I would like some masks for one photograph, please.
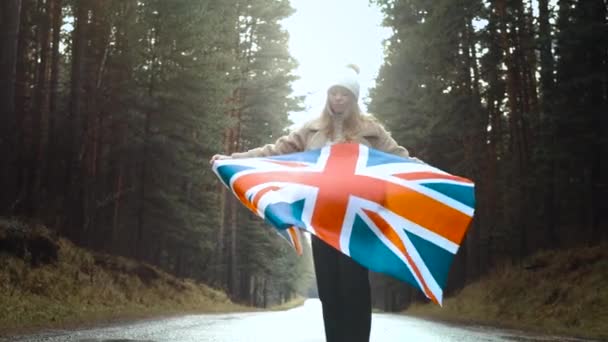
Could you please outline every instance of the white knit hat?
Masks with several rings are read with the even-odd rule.
[[[353,64],[348,64],[346,67],[341,69],[335,76],[328,89],[331,89],[332,87],[339,86],[343,87],[349,90],[354,96],[358,100],[359,96],[359,92],[360,86],[358,81],[359,67]]]

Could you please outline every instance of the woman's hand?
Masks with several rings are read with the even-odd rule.
[[[210,159],[209,163],[212,164],[213,164],[214,161],[224,159],[230,159],[233,157],[229,156],[220,154],[216,154]]]

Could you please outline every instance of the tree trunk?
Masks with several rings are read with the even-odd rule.
[[[108,22],[101,2],[93,0],[90,13],[91,22],[89,34],[90,39],[89,50],[89,57],[87,61],[87,81],[84,86],[87,91],[87,110],[83,128],[84,136],[82,155],[83,165],[83,215],[84,219],[83,228],[83,240],[89,247],[100,248],[100,239],[98,235],[97,223],[99,215],[96,204],[101,184],[101,176],[102,159],[100,155],[104,139],[103,123],[104,119],[103,115],[104,105],[102,94],[104,93],[103,86],[103,79],[109,46],[110,26]]]
[[[120,53],[115,59],[121,62],[113,67],[116,69],[115,84],[119,85],[112,89],[113,98],[118,99],[115,114],[111,116],[115,128],[111,134],[110,155],[114,158],[111,164],[113,170],[109,177],[114,185],[114,196],[111,237],[108,242],[112,245],[108,248],[118,254],[125,255],[132,253],[129,230],[121,230],[121,215],[129,200],[122,200],[130,190],[126,190],[131,179],[127,167],[129,160],[127,151],[128,147],[129,128],[127,115],[128,111],[122,111],[118,108],[121,104],[123,98],[129,94],[128,89],[133,83],[132,78],[133,62],[129,53],[133,47],[131,46],[129,25],[136,20],[135,13],[136,2],[123,2],[122,13],[125,17],[116,24],[116,50]]]
[[[145,119],[145,126],[142,144],[142,152],[139,164],[139,190],[137,214],[136,237],[134,253],[135,252],[134,256],[143,261],[144,256],[143,249],[144,245],[143,238],[144,237],[146,197],[146,186],[148,162],[148,149],[150,133],[150,113],[146,110]],[[153,89],[151,85],[149,89]]]
[[[514,211],[511,215],[512,226],[518,230],[510,232],[518,238],[513,240],[513,250],[518,252],[511,255],[518,259],[527,254],[527,228],[524,217],[527,205],[527,200],[525,194],[525,182],[527,162],[526,125],[524,114],[525,99],[522,93],[524,85],[522,79],[521,51],[522,47],[513,27],[508,30],[509,22],[511,26],[516,25],[518,18],[510,18],[507,14],[507,0],[498,0],[496,4],[498,19],[501,24],[501,47],[505,54],[505,63],[507,68],[506,87],[508,102],[510,152],[513,158],[512,165],[512,171],[510,175],[510,182],[517,185],[513,189]],[[510,9],[521,15],[517,10],[520,0]]]
[[[539,40],[538,44],[540,48],[541,84],[541,93],[544,100],[549,100],[554,83],[554,59],[552,49],[552,43],[553,41],[551,32],[551,28],[549,20],[551,13],[548,6],[549,0],[538,0],[539,14]],[[547,104],[545,101],[542,101],[545,109]],[[543,126],[541,123],[541,129]]]
[[[17,114],[15,107],[16,74],[17,62],[17,53],[21,12],[21,0],[3,0],[0,4],[0,49],[0,99],[0,122],[3,127],[0,131],[0,152],[4,157],[0,166],[1,184],[4,190],[0,198],[0,212],[8,211],[11,202],[17,194],[16,181],[18,169],[16,164],[17,140]]]
[[[608,99],[604,90],[608,87],[608,38],[604,35],[594,35],[588,39],[592,41],[588,50],[588,63],[590,72],[599,73],[598,77],[594,77],[590,82],[589,93],[589,103],[591,110],[591,115],[589,129],[593,137],[589,157],[591,167],[590,182],[591,202],[589,206],[591,231],[589,238],[591,244],[597,244],[608,236],[605,217],[608,207],[606,197],[608,190],[606,171],[606,159],[602,168],[602,158],[606,158],[606,133],[606,119],[608,107]],[[588,24],[599,29],[608,27],[606,4],[601,0],[587,0],[578,4],[583,7],[585,15],[589,18]]]
[[[145,217],[146,201],[146,191],[148,176],[148,169],[149,149],[151,134],[151,126],[152,116],[151,109],[146,109],[144,121],[145,128],[142,143],[142,151],[139,163],[139,193],[137,214],[137,218],[135,250],[135,254],[140,260],[144,260],[145,256],[143,252],[144,244]],[[149,63],[150,67],[150,77],[148,85],[148,96],[150,100],[154,100],[156,91],[157,73],[161,72],[158,67],[157,47],[159,43],[159,36],[158,25],[156,25],[153,34],[153,40],[150,44],[152,52]]]
[[[220,212],[218,213],[219,221],[216,238],[213,266],[215,271],[213,276],[216,283],[223,288],[225,285],[225,281],[226,277],[224,273],[225,269],[224,265],[225,259],[224,247],[225,243],[226,219],[227,199],[230,194],[227,189],[222,184],[218,184],[218,194],[217,198]]]
[[[537,63],[534,40],[534,32],[532,12],[531,8],[524,6],[523,0],[519,0],[517,4],[518,40],[519,50],[518,59],[519,69],[522,74],[520,86],[522,108],[520,134],[521,140],[520,144],[521,154],[520,170],[521,188],[521,212],[520,231],[522,256],[526,256],[529,252],[539,247],[539,242],[531,239],[532,234],[528,233],[529,227],[534,227],[541,222],[535,220],[535,208],[532,204],[542,199],[535,195],[537,190],[534,185],[535,181],[531,172],[534,168],[532,157],[532,146],[536,146],[537,138],[539,110],[536,74]]]
[[[248,288],[248,294],[247,292],[249,306],[255,306],[255,298],[256,288],[255,290],[256,283],[256,279],[254,275],[249,275]]]
[[[544,228],[544,243],[542,247],[549,248],[556,248],[558,241],[556,233],[555,213],[556,209],[554,192],[556,177],[555,169],[557,168],[555,161],[548,156],[553,153],[552,138],[556,135],[553,115],[554,97],[554,58],[552,50],[553,41],[549,19],[551,15],[550,10],[548,6],[549,0],[539,0],[538,4],[539,12],[539,37],[541,77],[540,84],[540,91],[541,95],[540,104],[541,108],[540,112],[538,132],[540,137],[540,142],[539,146],[541,158],[539,167],[547,172],[543,174],[542,188],[542,204],[543,209],[540,216],[544,219],[541,224]]]
[[[123,191],[123,174],[124,170],[121,164],[118,168],[118,175],[116,180],[114,193],[116,196],[114,203],[113,213],[111,237],[109,240],[112,241],[112,247],[116,248],[121,245],[119,235],[119,222],[121,203],[121,199]],[[118,253],[122,253],[124,252],[117,249],[116,252]]]
[[[47,149],[48,151],[45,168],[47,171],[42,181],[43,185],[52,196],[57,196],[61,191],[56,180],[58,175],[61,174],[60,166],[57,162],[59,155],[56,148],[56,135],[58,108],[59,82],[59,73],[60,57],[59,50],[61,25],[63,21],[62,14],[62,0],[54,0],[52,3],[52,55],[51,62],[49,112],[48,145]],[[58,206],[56,205],[51,208],[53,213],[58,213]]]
[[[3,125],[2,138],[12,136],[15,128],[15,83],[17,58],[17,47],[19,32],[21,4],[21,0],[5,0],[0,3],[0,13],[1,17],[0,26],[0,48],[0,95],[3,99],[0,103],[0,112]],[[7,143],[14,144],[10,139]]]
[[[37,83],[35,89],[33,113],[33,142],[31,146],[32,151],[31,154],[32,159],[30,171],[29,192],[28,198],[30,215],[35,216],[36,212],[42,207],[41,204],[44,200],[46,189],[42,189],[42,180],[48,171],[46,168],[47,164],[46,159],[48,155],[49,118],[50,108],[50,85],[52,57],[52,29],[51,29],[54,1],[48,0],[39,9],[44,11],[39,13],[41,22],[40,27],[38,31],[40,44],[40,60],[37,71]]]
[[[227,192],[225,193],[230,197],[224,199],[225,209],[223,230],[228,233],[228,242],[229,252],[226,256],[227,260],[226,264],[228,268],[226,283],[231,296],[236,294],[238,287],[238,272],[237,239],[237,226],[238,228],[237,215],[238,205],[237,200]],[[240,128],[241,114],[240,109],[242,105],[240,88],[238,86],[234,91],[231,101],[232,107],[229,112],[230,117],[236,120],[235,125],[226,129],[224,145],[226,153],[228,155],[239,150]]]
[[[501,224],[499,207],[500,209],[504,197],[499,190],[497,182],[499,178],[499,159],[503,161],[502,136],[503,138],[502,112],[499,104],[503,102],[504,94],[500,80],[502,76],[499,67],[501,63],[502,52],[500,42],[500,35],[498,31],[498,21],[497,14],[493,13],[489,18],[488,29],[490,37],[488,58],[492,59],[487,63],[493,66],[488,70],[488,78],[489,88],[487,94],[487,101],[488,105],[486,123],[490,128],[490,132],[488,132],[486,148],[484,155],[485,159],[484,175],[482,185],[485,185],[485,191],[479,192],[483,197],[479,200],[486,203],[486,211],[487,223],[484,227],[483,233],[481,239],[486,241],[486,249],[480,253],[486,265],[493,265],[493,258],[497,253],[494,243],[494,237]],[[484,215],[482,211],[480,215]]]
[[[230,198],[228,201],[229,211],[229,220],[230,244],[230,253],[229,276],[228,282],[230,294],[235,298],[237,298],[238,292],[238,264],[237,241],[237,233],[238,221],[237,223],[238,204],[236,198]]]
[[[477,54],[473,37],[474,32],[471,14],[467,13],[464,15],[461,29],[464,37],[463,46],[464,69],[461,76],[467,86],[465,90],[466,96],[469,100],[467,112],[471,114],[472,120],[464,120],[462,131],[464,135],[463,144],[464,157],[469,167],[465,170],[466,174],[473,179],[478,179],[482,176],[479,170],[479,158],[482,154],[482,148],[486,139],[482,133],[485,131],[482,123],[478,81]],[[480,272],[480,253],[479,253],[481,222],[479,218],[473,222],[472,226],[465,242],[465,248],[467,248],[466,258],[466,280],[476,279]]]
[[[32,24],[30,12],[33,10],[33,0],[22,0],[21,7],[17,52],[15,94],[15,111],[16,127],[14,132],[16,145],[15,149],[16,157],[15,165],[16,181],[14,185],[14,194],[10,210],[16,212],[23,214],[23,208],[28,187],[27,168],[27,143],[26,128],[29,124],[28,120],[32,85],[31,77],[35,63],[32,59],[32,55],[30,46],[30,42],[35,40],[31,32],[30,28]]]
[[[89,21],[88,17],[90,0],[83,0],[75,3],[75,27],[72,36],[72,59],[71,68],[70,113],[68,120],[71,124],[68,133],[68,143],[71,148],[68,158],[67,169],[65,180],[65,188],[69,190],[64,212],[69,222],[65,225],[67,235],[79,242],[83,221],[83,207],[82,203],[83,189],[81,150],[83,143],[83,127],[85,120],[83,112],[83,105],[85,98],[86,61],[87,57],[88,33]]]
[[[267,308],[268,302],[268,287],[267,285],[268,281],[266,277],[263,277],[262,280],[262,297],[263,295],[262,302],[262,306],[263,308]]]

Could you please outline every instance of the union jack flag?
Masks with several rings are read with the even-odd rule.
[[[213,166],[214,172],[245,206],[274,226],[296,249],[302,250],[298,230],[308,231],[372,271],[388,274],[420,289],[432,301],[441,304],[450,265],[468,228],[474,212],[474,185],[470,180],[451,175],[418,160],[385,153],[359,144],[344,143],[327,146],[321,149],[271,157],[217,160]]]

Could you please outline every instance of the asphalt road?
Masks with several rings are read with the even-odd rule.
[[[281,341],[298,342],[324,342],[324,336],[320,301],[310,299],[303,306],[286,311],[246,313],[193,315],[163,319],[142,321],[104,327],[70,331],[60,330],[47,331],[41,334],[0,339],[2,341],[62,342],[67,341],[108,342],[136,341],[231,342],[277,342]],[[395,314],[373,314],[371,341],[377,342],[418,341],[427,342],[522,341],[526,342],[585,341],[554,336],[535,336],[516,331],[493,329],[482,327],[448,325]]]

